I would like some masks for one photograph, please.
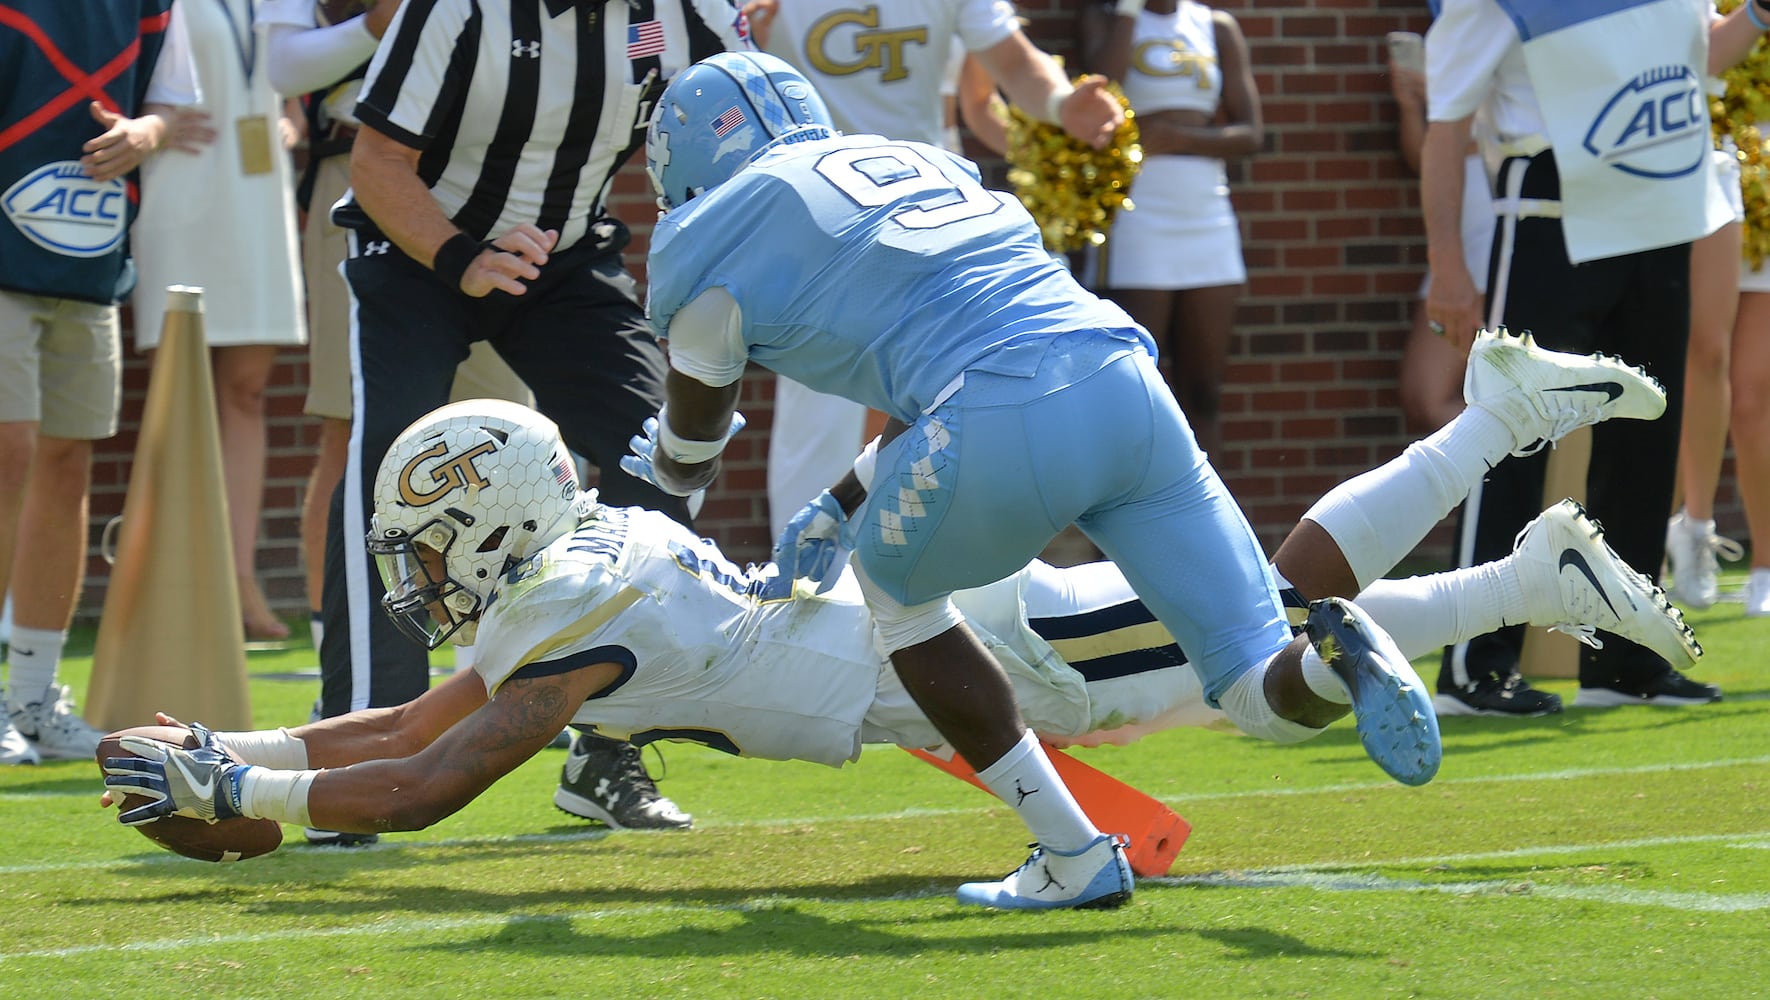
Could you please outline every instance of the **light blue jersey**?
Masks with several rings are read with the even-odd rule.
[[[671,342],[671,367],[709,386],[730,386],[751,360],[818,390],[867,404],[903,421],[908,429],[878,449],[872,489],[842,531],[869,583],[907,609],[1006,578],[1031,561],[1061,528],[1075,522],[1121,569],[1134,590],[1193,658],[1208,705],[1291,641],[1290,629],[1257,539],[1202,452],[1155,364],[1153,342],[1121,309],[1085,290],[1043,250],[1032,218],[1017,202],[982,188],[974,165],[931,145],[854,136],[784,144],[726,181],[671,210],[654,233],[649,272],[651,320]]]
[[[650,258],[648,314],[665,336],[677,311],[709,288],[724,288],[741,304],[742,338],[748,359],[813,388],[861,402],[907,422],[926,412],[955,376],[988,356],[990,372],[1030,376],[1052,337],[1069,331],[1102,330],[1115,339],[1141,342],[1152,355],[1155,345],[1118,306],[1086,293],[1042,247],[1037,227],[1018,200],[983,188],[975,165],[938,147],[871,136],[850,136],[778,147],[723,184],[667,214],[655,230]]]

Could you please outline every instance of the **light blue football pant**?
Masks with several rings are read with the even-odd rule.
[[[874,582],[903,605],[912,606],[1010,576],[1031,561],[1061,529],[1073,522],[1118,565],[1137,594],[1186,650],[1212,707],[1235,680],[1266,661],[1293,638],[1265,555],[1245,518],[1199,447],[1189,425],[1146,350],[1102,334],[1084,331],[1056,339],[1030,378],[968,370],[962,387],[880,451],[872,493],[853,525],[856,557]]]

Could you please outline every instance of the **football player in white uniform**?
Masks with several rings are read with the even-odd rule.
[[[513,403],[476,399],[438,409],[400,435],[380,469],[371,537],[387,586],[386,611],[431,649],[451,640],[477,648],[476,673],[457,673],[406,705],[360,711],[291,729],[209,734],[199,750],[145,749],[181,760],[118,761],[106,770],[107,797],[137,792],[156,800],[119,817],[133,824],[168,815],[265,818],[344,831],[419,830],[455,812],[573,723],[637,742],[684,739],[745,756],[845,764],[869,741],[927,748],[941,739],[902,687],[878,643],[859,589],[847,575],[823,595],[778,575],[773,566],[742,568],[668,518],[640,509],[607,507],[579,488],[572,461],[551,420]],[[1662,592],[1619,560],[1577,504],[1566,500],[1532,522],[1510,557],[1479,568],[1404,580],[1377,580],[1370,556],[1337,548],[1365,522],[1389,529],[1378,549],[1405,555],[1457,498],[1423,495],[1480,468],[1544,429],[1524,419],[1502,441],[1474,444],[1469,431],[1543,369],[1569,363],[1518,338],[1489,338],[1476,344],[1471,409],[1391,462],[1330,491],[1278,551],[1289,604],[1302,609],[1328,580],[1340,580],[1398,641],[1410,657],[1505,621],[1614,632],[1688,664],[1701,650]],[[1030,728],[1058,744],[1124,742],[1155,729],[1217,720],[1183,654],[1110,562],[1060,569],[1036,562],[1009,580],[955,596],[967,619],[1006,669]]]

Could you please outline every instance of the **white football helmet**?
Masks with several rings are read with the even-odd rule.
[[[528,407],[501,400],[474,399],[443,406],[408,427],[390,447],[375,479],[373,514],[367,540],[386,589],[383,607],[401,631],[433,650],[449,639],[462,646],[472,642],[476,621],[506,571],[574,528],[596,506],[595,491],[581,492],[574,462],[554,422]]]

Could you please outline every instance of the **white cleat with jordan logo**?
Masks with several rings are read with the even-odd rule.
[[[1134,878],[1125,851],[1125,837],[1103,833],[1092,842],[1071,854],[1036,845],[1030,858],[1013,873],[996,882],[962,884],[957,893],[958,903],[1001,909],[1106,909],[1119,907],[1131,898]]]
[[[1602,355],[1583,356],[1539,348],[1529,332],[1515,337],[1503,329],[1478,331],[1471,347],[1465,374],[1464,393],[1466,404],[1484,409],[1499,417],[1516,435],[1516,455],[1528,455],[1579,427],[1614,418],[1653,420],[1663,415],[1668,401],[1662,385],[1642,370],[1619,359]]]
[[[1511,561],[1523,590],[1531,624],[1566,632],[1597,648],[1602,643],[1592,635],[1594,629],[1612,633],[1648,647],[1681,670],[1702,656],[1702,648],[1678,611],[1652,581],[1626,564],[1604,540],[1602,528],[1577,501],[1565,498],[1531,522],[1518,535]]]

